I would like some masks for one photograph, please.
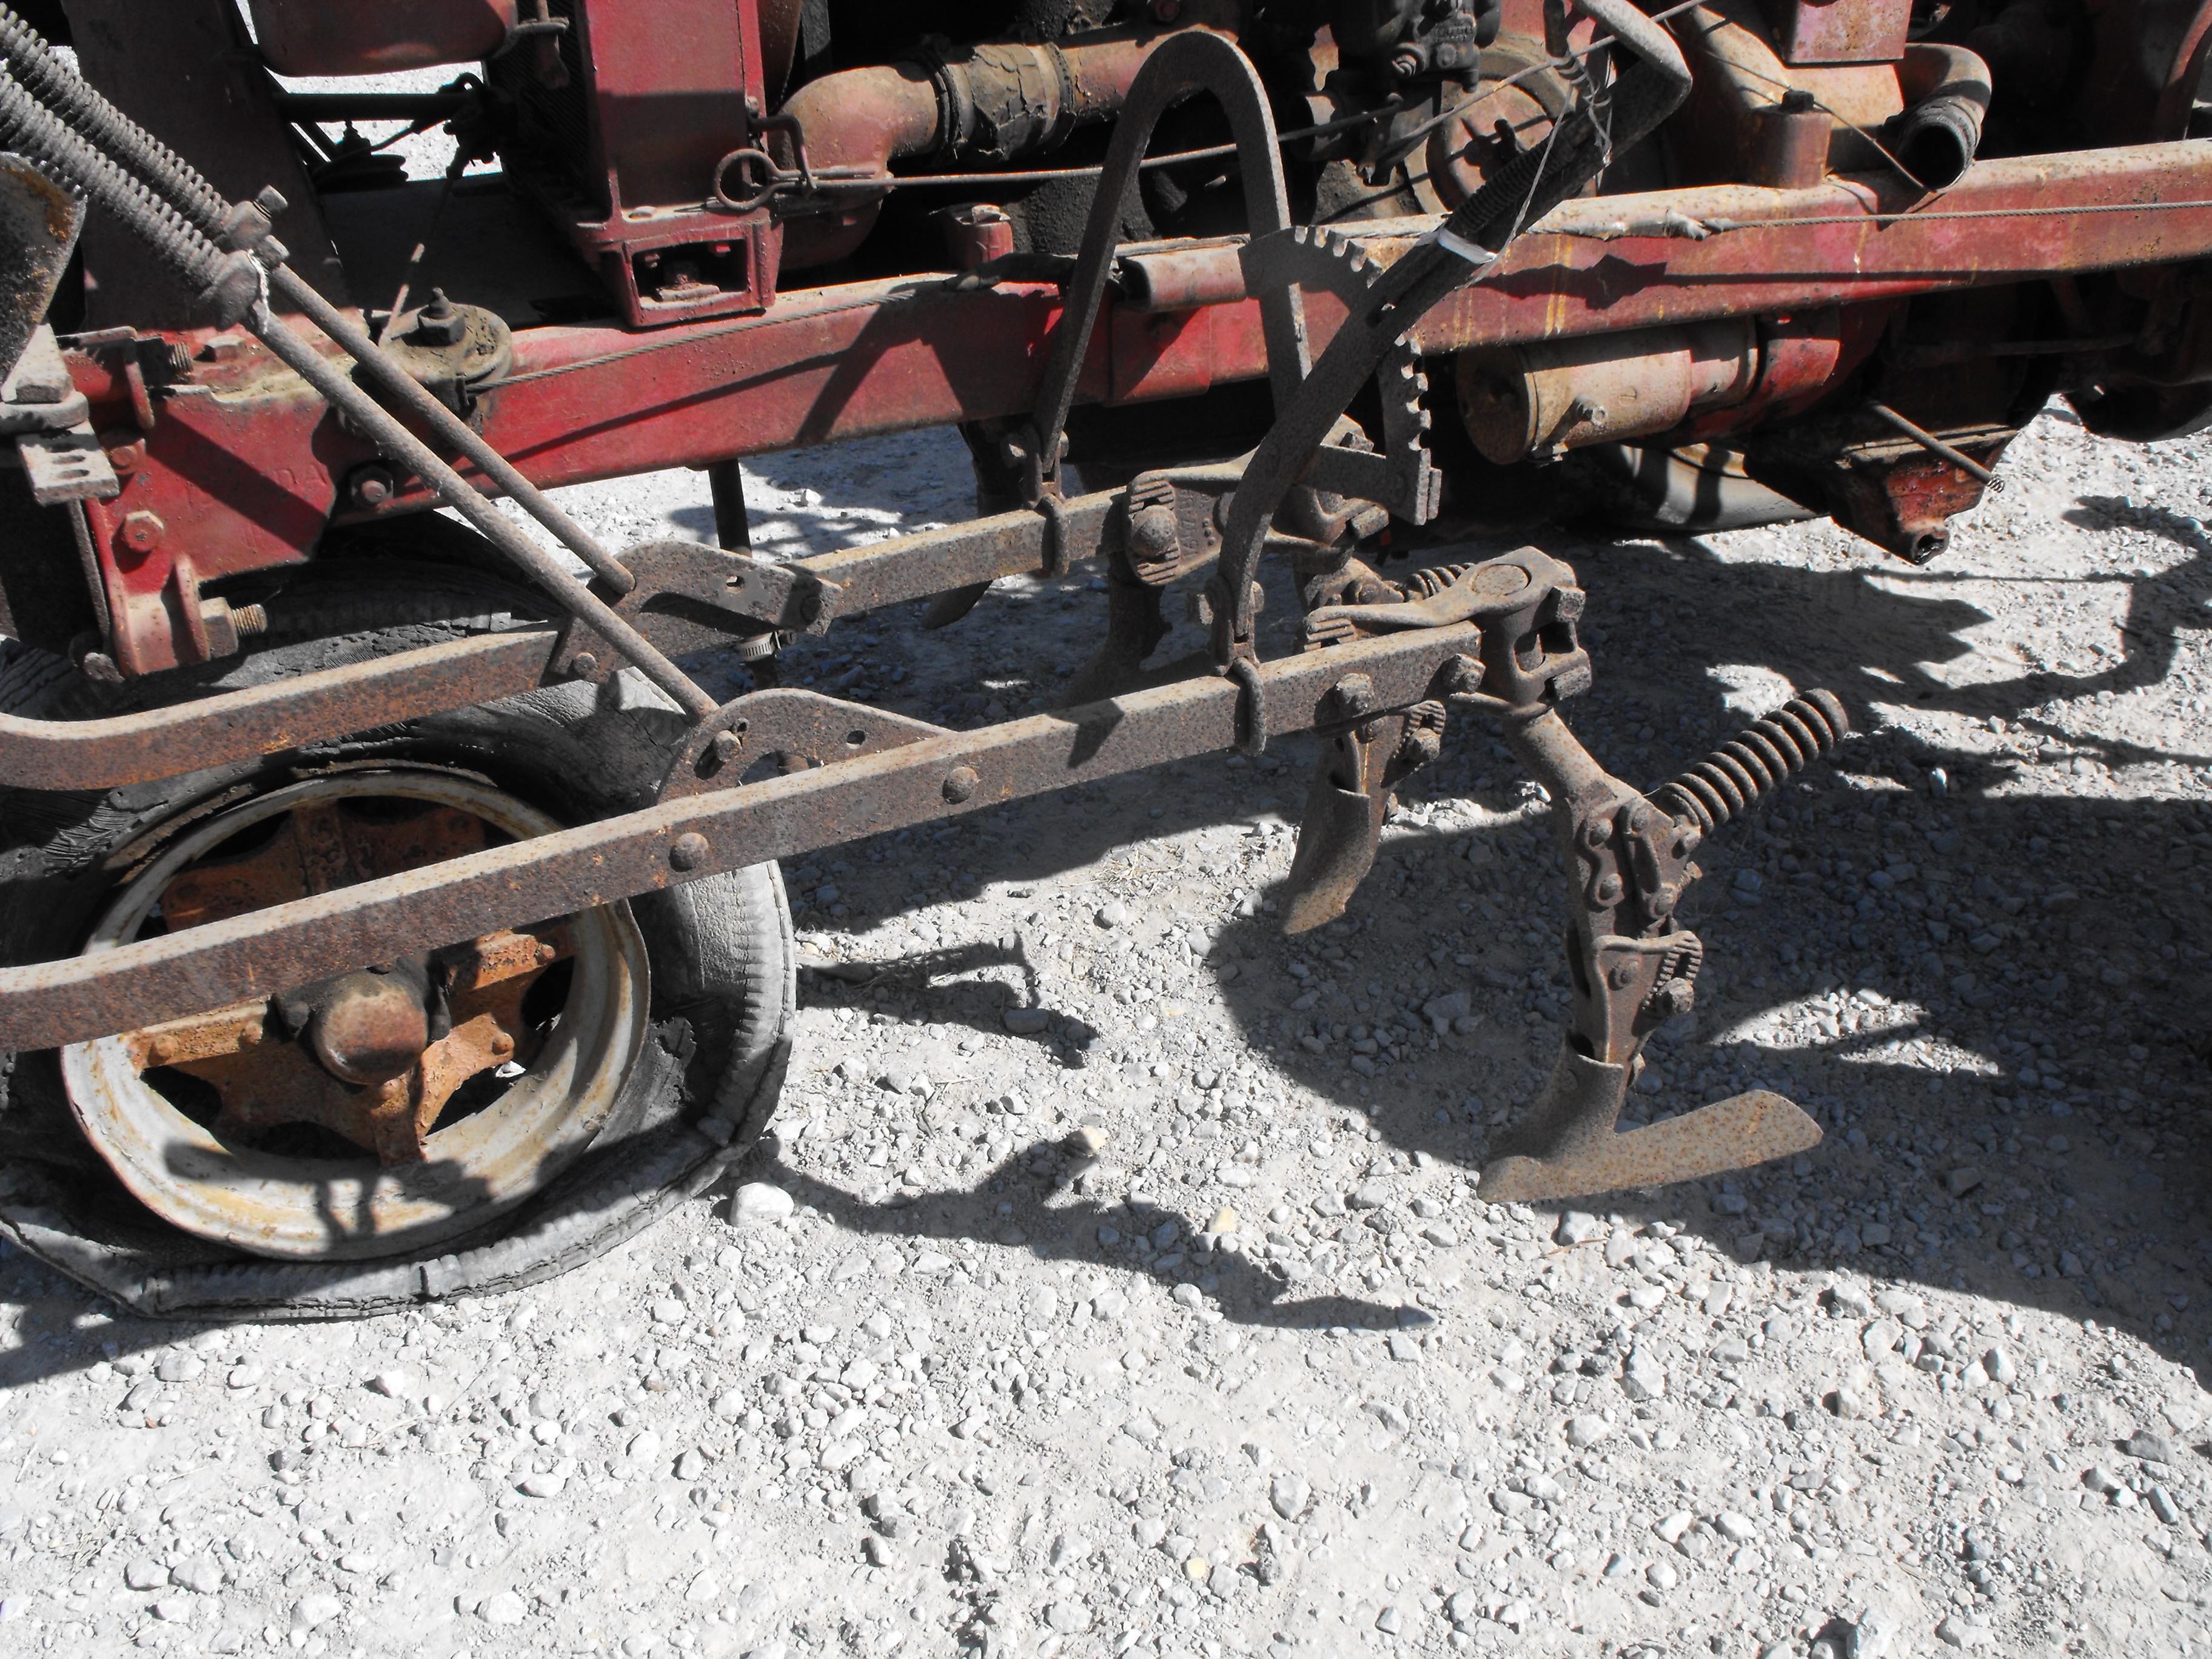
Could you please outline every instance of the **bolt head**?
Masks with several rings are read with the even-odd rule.
[[[680,835],[672,844],[667,856],[671,866],[678,871],[690,871],[698,867],[708,859],[711,846],[704,836],[694,831]]]
[[[945,776],[941,786],[942,797],[949,803],[955,805],[962,804],[971,799],[979,786],[979,776],[972,768],[962,766],[955,769]]]
[[[573,675],[579,678],[589,678],[596,673],[599,666],[595,655],[588,652],[579,652],[572,659],[570,666]]]
[[[121,538],[126,546],[141,554],[150,553],[160,544],[166,532],[166,523],[158,514],[149,511],[139,510],[127,514],[121,528]]]
[[[349,489],[356,507],[366,509],[380,508],[392,500],[395,492],[395,481],[387,469],[374,466],[361,469],[354,474]]]
[[[717,761],[725,763],[734,758],[740,746],[740,739],[734,732],[722,731],[714,734],[710,744],[712,752]]]

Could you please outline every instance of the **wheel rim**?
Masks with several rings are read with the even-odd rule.
[[[420,1250],[476,1228],[539,1190],[588,1146],[609,1120],[646,1036],[649,987],[644,943],[627,904],[615,903],[248,1003],[64,1048],[60,1060],[70,1107],[86,1136],[129,1190],[158,1216],[193,1234],[266,1256],[342,1261]],[[87,955],[170,927],[214,921],[562,827],[541,811],[480,781],[440,772],[380,769],[307,780],[234,806],[179,834],[120,889],[91,933]]]

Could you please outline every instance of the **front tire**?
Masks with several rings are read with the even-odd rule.
[[[701,1190],[760,1137],[781,1088],[795,1002],[795,947],[778,871],[769,863],[583,914],[580,933],[601,938],[595,985],[630,988],[640,1001],[633,1027],[592,1033],[593,1007],[569,1000],[535,1014],[545,1048],[605,1070],[576,1080],[589,1109],[553,1111],[544,1158],[526,1139],[507,1148],[499,1182],[449,1182],[430,1210],[394,1208],[392,1225],[326,1226],[298,1211],[260,1231],[222,1200],[225,1153],[180,1176],[160,1144],[167,1122],[173,1155],[191,1139],[161,1101],[139,1098],[137,1139],[87,1133],[100,1109],[84,1044],[78,1051],[0,1055],[0,1231],[60,1269],[142,1313],[327,1317],[515,1286],[581,1265]],[[604,688],[565,684],[272,757],[97,794],[0,792],[0,959],[19,963],[74,955],[148,896],[131,886],[211,826],[266,817],[302,792],[367,796],[448,792],[476,802],[503,836],[602,817],[648,804],[682,720],[624,676]],[[476,572],[375,561],[307,570],[265,603],[272,629],[252,652],[207,670],[110,688],[85,680],[58,659],[17,647],[0,670],[0,708],[56,720],[123,713],[533,621],[537,602]],[[301,1196],[322,1176],[406,1188],[374,1155],[297,1127],[242,1149],[283,1163]],[[461,1160],[438,1155],[440,1130],[415,1176]],[[107,1039],[106,1084],[137,1069],[118,1064]],[[492,1115],[479,1101],[455,1136]],[[571,985],[590,978],[580,953]]]

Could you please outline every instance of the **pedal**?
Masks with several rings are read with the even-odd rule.
[[[1808,1151],[1824,1139],[1819,1125],[1790,1099],[1767,1091],[1751,1091],[1624,1133],[1615,1129],[1629,1080],[1629,1069],[1566,1052],[1528,1118],[1482,1171],[1477,1191],[1488,1202],[1531,1202],[1580,1197],[1709,1177]]]

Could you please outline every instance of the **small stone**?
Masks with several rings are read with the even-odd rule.
[[[189,1622],[191,1613],[191,1603],[189,1598],[181,1596],[159,1598],[151,1604],[151,1611],[156,1619],[164,1622],[177,1623]]]
[[[155,1375],[161,1382],[173,1384],[188,1382],[198,1379],[205,1370],[205,1363],[196,1355],[189,1352],[166,1354],[155,1367]]]
[[[1576,1246],[1599,1237],[1607,1231],[1606,1225],[1592,1214],[1570,1211],[1563,1216],[1554,1232],[1555,1241],[1564,1245]]]
[[[1379,1181],[1369,1181],[1359,1185],[1346,1196],[1345,1202],[1349,1208],[1358,1210],[1379,1210],[1389,1202],[1390,1189],[1385,1182]]]
[[[1886,1611],[1869,1607],[1851,1629],[1846,1643],[1846,1659],[1887,1659],[1900,1628],[1899,1622]]]
[[[625,1447],[625,1454],[629,1460],[636,1463],[649,1463],[658,1459],[661,1452],[663,1443],[659,1436],[652,1431],[646,1430],[632,1437]]]
[[[1982,1170],[1972,1166],[1960,1166],[1950,1170],[1944,1178],[1947,1189],[1954,1198],[1961,1197],[1983,1184],[1984,1178]]]
[[[1050,1016],[1045,1010],[1035,1008],[1007,1007],[1001,1014],[1002,1024],[1008,1033],[1018,1036],[1034,1036],[1043,1032],[1049,1024]]]
[[[126,1565],[124,1575],[125,1583],[131,1590],[148,1591],[167,1585],[170,1582],[168,1571],[158,1560],[140,1558]]]
[[[1239,1218],[1234,1209],[1224,1206],[1215,1212],[1207,1231],[1215,1235],[1219,1236],[1235,1233],[1238,1230]]]
[[[226,1376],[226,1387],[234,1390],[246,1390],[257,1387],[263,1379],[264,1372],[260,1367],[249,1363],[245,1363],[234,1367]]]
[[[870,1534],[863,1539],[864,1553],[871,1565],[881,1568],[894,1568],[902,1564],[891,1540],[875,1534]]]
[[[1731,1542],[1740,1544],[1750,1541],[1756,1534],[1755,1526],[1749,1517],[1735,1511],[1723,1511],[1715,1518],[1714,1525],[1718,1531]]]
[[[1877,1406],[1861,1392],[1847,1386],[1839,1388],[1830,1396],[1831,1409],[1838,1418],[1850,1420],[1865,1419],[1876,1414]]]
[[[1393,1360],[1401,1362],[1416,1362],[1420,1359],[1422,1352],[1419,1340],[1404,1332],[1393,1332],[1389,1338],[1387,1346]]]
[[[1947,1645],[1961,1650],[1982,1646],[1990,1641],[1992,1634],[1990,1627],[1966,1620],[1954,1613],[1944,1618],[1936,1628],[1936,1638]]]
[[[1235,1566],[1227,1560],[1215,1563],[1206,1580],[1207,1589],[1218,1598],[1225,1601],[1232,1596],[1238,1587],[1239,1575]]]
[[[1680,1583],[1680,1575],[1672,1565],[1663,1559],[1651,1563],[1646,1569],[1644,1577],[1651,1588],[1662,1594],[1671,1591]]]
[[[688,1449],[677,1458],[673,1469],[674,1476],[678,1480],[687,1483],[696,1481],[706,1468],[708,1460],[703,1453],[696,1449]],[[832,1438],[839,1437],[833,1424]]]
[[[1109,1138],[1108,1132],[1103,1126],[1087,1123],[1079,1126],[1065,1139],[1063,1145],[1065,1150],[1077,1157],[1096,1157],[1106,1147]]]
[[[1103,928],[1110,929],[1122,926],[1128,920],[1128,913],[1125,906],[1118,901],[1112,901],[1097,910],[1095,917],[1096,924]]]
[[[1285,1473],[1275,1475],[1270,1483],[1269,1502],[1278,1516],[1285,1521],[1294,1521],[1305,1510],[1310,1497],[1310,1486],[1303,1477],[1294,1474]]]
[[[368,1380],[367,1386],[371,1391],[388,1398],[398,1399],[407,1397],[412,1392],[412,1380],[406,1371],[394,1369],[378,1372]]]
[[[1081,1633],[1090,1629],[1092,1617],[1085,1603],[1071,1600],[1062,1600],[1049,1604],[1046,1613],[1046,1622],[1053,1631],[1064,1634]]]
[[[1569,1419],[1565,1428],[1569,1444],[1579,1449],[1598,1444],[1613,1432],[1613,1425],[1596,1414],[1581,1414]]]
[[[2094,1466],[2084,1472],[2081,1478],[2082,1485],[2092,1492],[2109,1496],[2123,1489],[2122,1484],[2112,1473],[2100,1466]]]
[[[2000,1386],[2008,1387],[2017,1380],[2017,1367],[2002,1346],[1992,1346],[1984,1356],[1981,1363],[1984,1371],[1990,1380]]]
[[[2148,1430],[2137,1430],[2121,1444],[2121,1449],[2128,1455],[2141,1461],[2172,1464],[2178,1461],[2173,1445],[2166,1437]]]
[[[1847,1280],[1838,1280],[1828,1288],[1827,1297],[1832,1307],[1841,1315],[1856,1319],[1870,1318],[1874,1311],[1873,1304],[1862,1286]]]
[[[1375,1627],[1387,1635],[1397,1635],[1404,1629],[1404,1619],[1398,1607],[1393,1605],[1383,1607],[1378,1613],[1375,1621]]]
[[[567,1476],[556,1472],[532,1474],[520,1482],[518,1489],[529,1497],[543,1499],[556,1497],[565,1488]]]
[[[1127,1297],[1118,1290],[1109,1288],[1100,1291],[1091,1297],[1090,1304],[1093,1317],[1103,1321],[1116,1320],[1127,1311]]]
[[[714,1397],[710,1405],[710,1410],[716,1418],[726,1422],[735,1422],[743,1416],[747,1407],[746,1397],[738,1389],[725,1389]]]
[[[1638,1247],[1632,1234],[1626,1227],[1613,1230],[1607,1239],[1604,1251],[1604,1261],[1609,1268],[1619,1269],[1632,1261]]]
[[[169,1577],[173,1583],[199,1595],[215,1595],[221,1589],[223,1580],[222,1567],[211,1556],[201,1555],[190,1558],[170,1570]]]
[[[520,1596],[512,1590],[502,1590],[484,1600],[477,1608],[477,1615],[487,1623],[498,1626],[512,1626],[520,1624],[526,1617],[526,1607]]]
[[[289,1613],[289,1625],[294,1631],[311,1631],[338,1617],[343,1609],[339,1599],[335,1595],[321,1594],[304,1597],[294,1603]],[[514,1622],[520,1622],[522,1613],[519,1598],[513,1597],[510,1592],[509,1598],[514,1601],[516,1610]]]
[[[2181,1518],[2181,1510],[2171,1495],[2162,1485],[2153,1485],[2148,1497],[2148,1503],[2153,1512],[2160,1522],[2168,1525],[2177,1524]]]
[[[789,1192],[768,1182],[750,1182],[739,1186],[728,1202],[728,1218],[732,1225],[750,1227],[779,1224],[792,1217],[796,1204]]]
[[[1625,1392],[1632,1401],[1641,1402],[1657,1399],[1665,1394],[1666,1377],[1663,1367],[1648,1350],[1639,1347],[1632,1351],[1625,1369],[1622,1385]]]

